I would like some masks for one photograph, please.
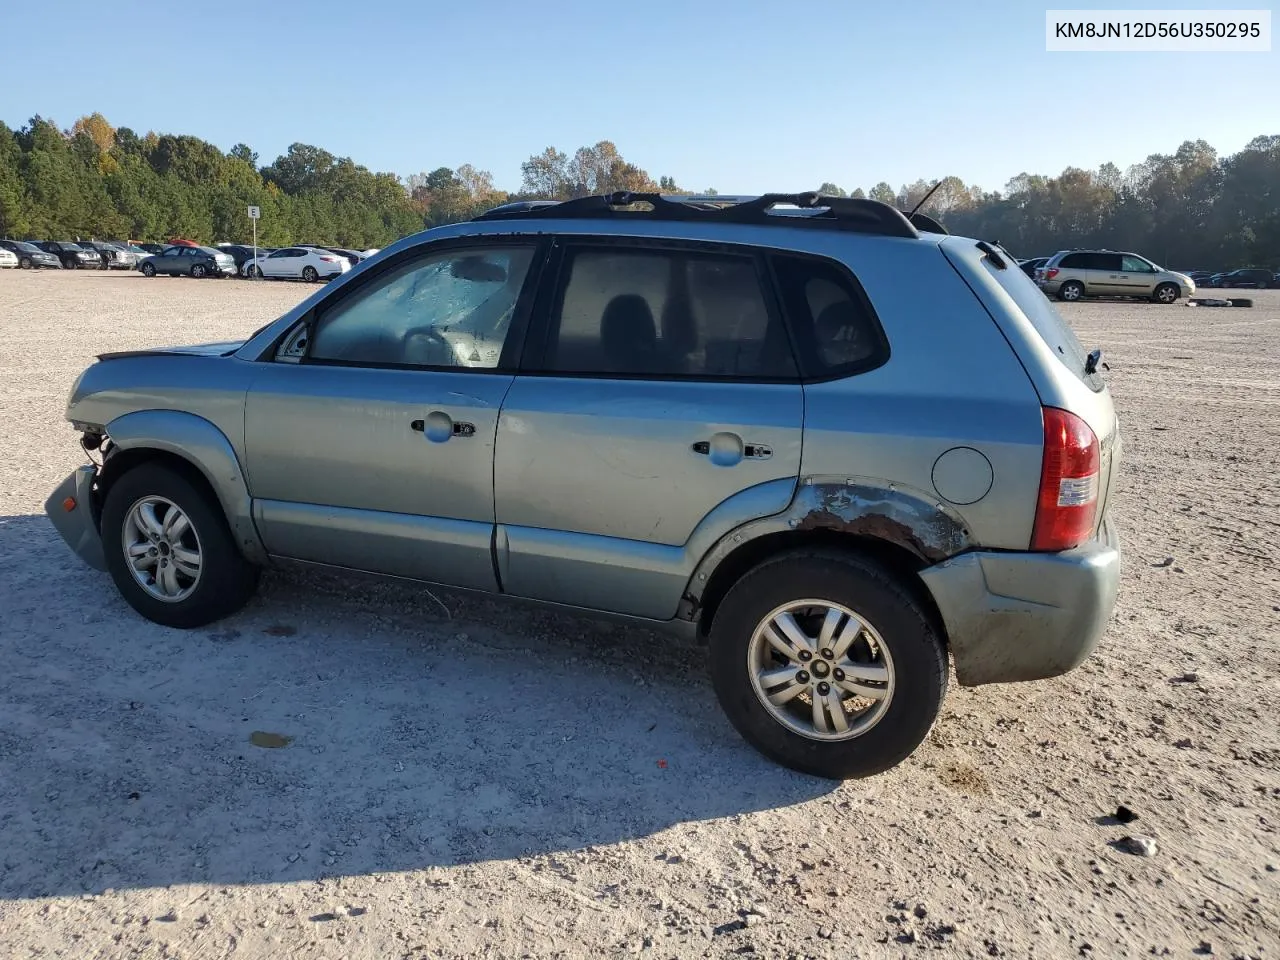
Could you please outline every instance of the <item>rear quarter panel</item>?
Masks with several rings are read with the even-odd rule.
[[[1027,375],[989,314],[933,243],[912,245],[852,244],[845,261],[861,281],[890,341],[891,357],[885,365],[867,373],[805,387],[806,414],[802,475],[807,476],[843,476],[867,485],[910,487],[961,517],[975,546],[1025,550],[1030,542],[1040,473],[1043,432],[1038,396]],[[935,465],[943,454],[960,446],[979,451],[991,465],[990,490],[974,503],[948,502],[935,487]]]

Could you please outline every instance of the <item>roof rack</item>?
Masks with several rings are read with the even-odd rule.
[[[592,195],[565,201],[521,201],[500,206],[473,219],[480,221],[511,219],[625,219],[800,226],[916,239],[920,233],[903,212],[887,204],[869,199],[828,197],[812,192],[793,194],[772,193],[755,197],[681,196],[620,191],[605,195]]]

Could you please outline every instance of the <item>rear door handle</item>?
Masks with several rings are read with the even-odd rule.
[[[442,443],[453,437],[466,438],[474,436],[476,431],[475,425],[469,422],[455,421],[442,411],[433,411],[427,418],[412,420],[410,424],[411,430],[421,433],[431,442]]]
[[[772,448],[768,445],[752,442],[743,443],[736,434],[717,434],[716,452],[712,453],[712,442],[706,440],[694,442],[690,448],[697,454],[711,457],[719,465],[731,465],[743,459],[753,459],[762,460],[771,458],[773,453]]]

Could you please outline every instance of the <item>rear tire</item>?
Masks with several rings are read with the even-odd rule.
[[[1155,302],[1168,305],[1172,304],[1178,300],[1181,294],[1179,287],[1173,283],[1161,283],[1155,290],[1152,299]]]
[[[146,277],[150,278],[156,276],[156,270],[153,264],[149,263],[144,263],[140,269],[142,274]]]
[[[306,282],[313,283],[318,279],[318,272],[313,266],[307,265],[302,272],[302,277]]]
[[[1066,302],[1076,302],[1083,298],[1085,291],[1083,284],[1075,280],[1064,282],[1059,289],[1058,294],[1059,299]]]
[[[764,755],[793,770],[831,779],[871,776],[899,764],[920,745],[938,716],[947,687],[947,658],[944,646],[925,611],[906,587],[873,563],[833,551],[783,554],[751,570],[730,590],[715,615],[710,638],[710,674],[723,710],[740,734]],[[806,635],[816,639],[808,673],[803,662],[792,663],[760,638],[779,610],[789,604],[816,612],[796,614],[791,623],[803,624]],[[824,604],[829,617],[837,606],[854,613],[863,626],[846,652],[823,658],[820,624]],[[864,651],[856,658],[869,679],[877,669],[888,677],[874,680],[879,697],[863,698],[838,687],[851,678],[836,670],[855,649]],[[794,666],[796,682],[816,683],[818,676],[831,679],[767,707],[763,688],[767,672],[786,674]],[[836,701],[848,731],[841,731],[833,713],[824,714],[825,730],[819,728],[811,703],[822,689],[854,700]],[[770,681],[769,690],[790,691],[790,680]],[[868,704],[864,712],[845,712],[864,698]],[[760,651],[773,659],[759,660]]]
[[[144,617],[162,625],[184,629],[202,626],[241,610],[256,590],[260,571],[239,552],[220,507],[212,497],[174,469],[158,463],[143,463],[118,478],[107,494],[101,514],[101,531],[108,570],[125,600]],[[126,525],[135,505],[160,503],[150,514],[163,522],[175,507],[190,525],[176,538],[170,530],[153,541],[158,553],[149,558],[134,554],[133,564],[149,560],[152,567],[135,575],[130,561],[130,547],[145,550],[146,540],[139,527]],[[198,576],[172,581],[181,588],[171,600],[158,597],[165,572],[158,565],[166,555],[180,572],[178,548],[197,558]],[[157,581],[148,586],[144,581],[149,577]]]
[[[33,269],[33,263],[29,257],[22,257],[19,263],[19,269]]]

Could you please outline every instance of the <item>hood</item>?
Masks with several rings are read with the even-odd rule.
[[[186,346],[163,347],[151,349],[110,352],[98,355],[98,360],[103,361],[135,357],[164,355],[173,356],[197,356],[204,357],[229,356],[241,347],[245,341],[241,340]]]

